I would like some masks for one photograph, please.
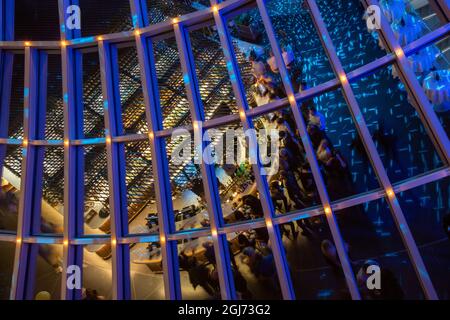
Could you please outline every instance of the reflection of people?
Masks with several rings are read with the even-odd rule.
[[[82,300],[103,300],[107,299],[105,297],[98,294],[97,290],[88,288],[83,288],[82,293]]]

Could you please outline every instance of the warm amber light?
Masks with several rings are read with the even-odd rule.
[[[23,141],[23,146],[26,147],[28,146],[28,140],[26,139],[24,140]]]
[[[64,240],[63,243],[64,246],[68,246],[68,242],[69,244],[68,240]]]
[[[213,229],[212,232],[212,236],[217,237],[218,234],[217,229]]]
[[[137,28],[134,32],[135,35],[138,36],[140,35],[140,32]]]
[[[103,39],[103,37],[102,36],[98,36],[97,39],[98,41],[102,41]]]
[[[328,215],[332,213],[331,208],[328,206],[327,205],[324,209],[325,213]]]
[[[149,137],[152,141],[154,138],[154,133],[152,132],[149,133]]]
[[[268,228],[272,228],[273,226],[272,220],[268,219],[266,220],[266,224]]]
[[[340,77],[340,81],[343,83],[347,83],[348,81],[347,76],[345,74],[341,74]]]
[[[289,95],[288,99],[291,104],[292,102],[292,104],[296,102],[296,100],[294,96],[293,95]]]
[[[117,242],[117,240],[116,239],[112,239],[111,242],[113,246],[116,246]]]
[[[173,24],[177,24],[179,22],[179,18],[173,18],[172,21]]]
[[[69,140],[65,139],[67,140],[64,140],[64,146],[68,147],[69,145]]]
[[[109,144],[111,143],[111,138],[112,137],[108,136],[106,138],[106,143]]]
[[[243,120],[246,116],[246,115],[244,111],[240,111],[240,113],[239,113],[241,118],[243,118]]]
[[[396,49],[395,50],[395,54],[398,55],[396,56],[400,58],[404,57],[404,50],[403,52],[402,48],[398,48]]]
[[[386,191],[386,194],[391,198],[392,198],[396,195],[395,194],[392,188],[388,188]]]
[[[215,6],[212,6],[212,10],[217,13],[219,10],[218,6],[217,5],[213,5]]]
[[[164,235],[161,235],[160,238],[160,243],[164,244],[166,241],[166,239]]]
[[[17,244],[19,244],[23,241],[22,240],[21,238],[17,238],[16,241]]]
[[[63,40],[61,42],[61,46],[64,47],[67,45],[67,42]]]
[[[31,46],[31,42],[27,41],[23,44],[26,44],[24,45],[28,47],[29,46]]]

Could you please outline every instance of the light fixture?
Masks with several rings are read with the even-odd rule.
[[[66,139],[64,141],[64,146],[67,147],[69,146],[69,141],[70,140]]]
[[[63,40],[60,42],[62,47],[65,47],[67,44],[68,43],[64,40]]]
[[[97,39],[99,41],[103,41],[103,37],[102,36],[98,36]]]
[[[347,83],[348,81],[347,77],[345,73],[341,73],[339,77],[341,82],[343,83]]]
[[[273,226],[272,220],[270,219],[266,219],[266,224],[268,228],[272,228]]]
[[[293,96],[295,95],[289,95],[288,99],[291,104],[294,104],[296,101],[295,97]]]
[[[29,140],[25,139],[23,141],[23,146],[26,147],[28,146],[28,141]]]
[[[107,144],[111,144],[111,137],[109,136],[106,137],[106,142]]]
[[[393,198],[395,195],[395,194],[392,188],[388,188],[386,191],[386,195],[387,194],[389,198]]]
[[[111,242],[111,243],[114,247],[115,245],[116,247],[117,241],[116,239],[112,239]]]
[[[212,229],[212,235],[213,237],[217,237],[218,235],[217,229]]]
[[[176,17],[172,19],[172,23],[174,24],[178,24],[179,22],[179,18]]]
[[[27,41],[24,42],[25,46],[29,47],[30,45],[31,47],[31,42]]]
[[[164,235],[161,235],[160,238],[160,243],[163,244],[166,242],[166,239]]]
[[[21,244],[22,240],[21,238],[16,238],[16,242],[17,244]]]
[[[140,35],[140,32],[137,28],[134,32],[135,35],[138,36]]]
[[[400,48],[395,49],[395,51],[394,51],[396,55],[398,58],[402,58],[404,57],[404,53],[403,49],[399,47]]]
[[[245,119],[246,115],[244,111],[240,111],[239,113],[241,118],[244,119]]]
[[[154,138],[154,133],[153,132],[149,132],[149,137],[152,141]]]
[[[69,244],[68,240],[64,240],[63,243],[64,246],[68,246],[68,242]]]
[[[216,12],[216,14],[219,10],[218,6],[216,5],[212,6],[213,13],[214,12]]]
[[[325,214],[330,215],[332,212],[331,208],[329,207],[331,206],[325,206],[324,208]]]

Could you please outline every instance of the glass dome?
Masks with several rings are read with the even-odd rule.
[[[449,265],[449,127],[450,92],[448,3],[444,1],[374,0],[210,0],[98,0],[52,1],[3,0],[0,47],[0,167],[2,186],[0,197],[0,299],[304,299],[448,299],[450,286],[439,278],[446,278]],[[383,289],[370,290],[366,283],[368,265],[380,267]],[[80,18],[80,29],[72,22]]]

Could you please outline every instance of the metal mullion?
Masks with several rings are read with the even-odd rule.
[[[394,53],[396,58],[396,66],[398,67],[399,75],[408,91],[410,97],[414,99],[414,103],[413,104],[426,128],[430,137],[442,160],[446,165],[450,165],[450,141],[437,116],[432,106],[419,82],[412,71],[409,61],[395,36],[393,31],[385,17],[381,14],[380,21],[381,29],[378,30],[379,34],[389,51]],[[379,5],[378,0],[365,0],[367,5]]]
[[[257,0],[258,7],[276,60],[284,87],[289,98],[290,105],[298,128],[300,132],[301,137],[317,188],[318,188],[320,198],[325,211],[325,214],[337,251],[342,267],[350,293],[353,299],[357,300],[361,299],[354,274],[345,248],[344,241],[341,235],[337,222],[330,205],[330,200],[327,192],[325,186],[311,141],[308,136],[305,123],[294,95],[293,89],[282,55],[267,9],[265,5],[265,0]]]
[[[410,231],[403,213],[401,209],[392,186],[367,126],[341,63],[332,42],[315,0],[307,0],[311,15],[318,33],[322,35],[321,40],[325,51],[329,59],[329,61],[336,75],[341,80],[342,90],[343,94],[348,106],[354,122],[379,181],[386,192],[386,200],[388,201],[392,214],[402,238],[404,244],[413,263],[418,278],[428,298],[437,299],[436,294],[417,247]]]
[[[106,145],[108,168],[109,194],[109,202],[111,214],[111,240],[112,256],[113,298],[114,300],[130,299],[131,294],[130,283],[130,268],[129,245],[118,242],[118,240],[125,236],[128,232],[127,189],[126,191],[125,176],[126,165],[125,158],[125,147],[123,143],[119,142],[113,142],[111,137],[117,136],[122,134],[121,111],[119,87],[119,75],[117,53],[117,47],[105,41],[99,41],[100,72],[101,76],[103,98],[105,123]]]
[[[149,26],[149,19],[147,7],[147,4],[145,0],[130,0],[130,8],[133,27],[135,30],[141,28]]]
[[[152,170],[154,181],[154,185],[158,218],[159,232],[159,239],[161,251],[163,275],[165,294],[166,299],[175,300],[181,299],[181,292],[178,262],[177,241],[168,240],[170,234],[175,232],[175,228],[170,179],[167,159],[168,159],[164,137],[157,137],[157,132],[162,129],[162,119],[160,102],[158,88],[158,82],[153,51],[152,40],[135,33],[137,51],[140,69],[141,81],[143,95],[145,106],[146,120],[148,128],[148,140],[150,145],[152,158]],[[145,13],[140,13],[134,10],[142,10],[142,6],[131,6],[132,13],[141,16]]]
[[[38,247],[32,244],[24,242],[23,239],[40,232],[40,208],[41,194],[38,190],[42,185],[38,179],[42,177],[43,163],[43,155],[38,146],[32,146],[27,142],[31,139],[39,138],[39,131],[43,132],[45,124],[45,106],[46,102],[45,92],[41,92],[41,81],[46,83],[47,73],[46,54],[28,46],[25,50],[24,108],[24,130],[22,158],[22,173],[20,185],[20,193],[17,228],[17,240],[11,288],[11,299],[34,299],[34,285]]]
[[[247,133],[248,144],[256,148],[256,158],[252,166],[256,184],[260,195],[260,200],[263,210],[265,221],[265,225],[267,229],[273,254],[283,298],[290,300],[295,299],[295,295],[288,265],[283,246],[282,239],[279,229],[274,226],[273,219],[275,215],[267,180],[261,173],[263,167],[260,162],[258,145],[256,135],[252,121],[245,115],[249,108],[245,95],[245,91],[240,74],[239,69],[230,34],[226,26],[226,22],[225,17],[221,14],[219,6],[215,0],[211,0],[211,4],[218,6],[214,13],[215,24],[217,28],[225,58],[240,117],[241,123],[243,128]]]
[[[204,134],[208,134],[201,124],[205,121],[202,102],[198,86],[198,80],[196,74],[194,58],[188,32],[182,24],[174,24],[175,37],[177,42],[182,72],[190,108],[191,117],[194,127],[194,133],[196,148],[199,154],[200,165],[205,196],[208,207],[207,207],[217,266],[222,299],[227,300],[236,299],[236,297],[229,253],[229,248],[226,235],[218,234],[218,228],[223,227],[223,216],[214,168],[213,164],[207,164],[203,158],[203,154],[206,144],[203,140]]]
[[[77,266],[83,278],[83,246],[73,244],[73,240],[84,234],[84,147],[80,145],[72,145],[72,141],[83,138],[82,67],[82,53],[76,49],[61,45],[62,86],[63,90],[64,143],[64,191],[63,244],[63,268],[61,286],[61,300],[80,300],[82,295],[81,288],[69,289],[67,282],[69,276],[67,272],[68,266]],[[81,36],[80,30],[74,30],[66,29],[65,25],[67,16],[66,9],[69,5],[78,5],[78,0],[58,0],[58,5],[61,43]]]

